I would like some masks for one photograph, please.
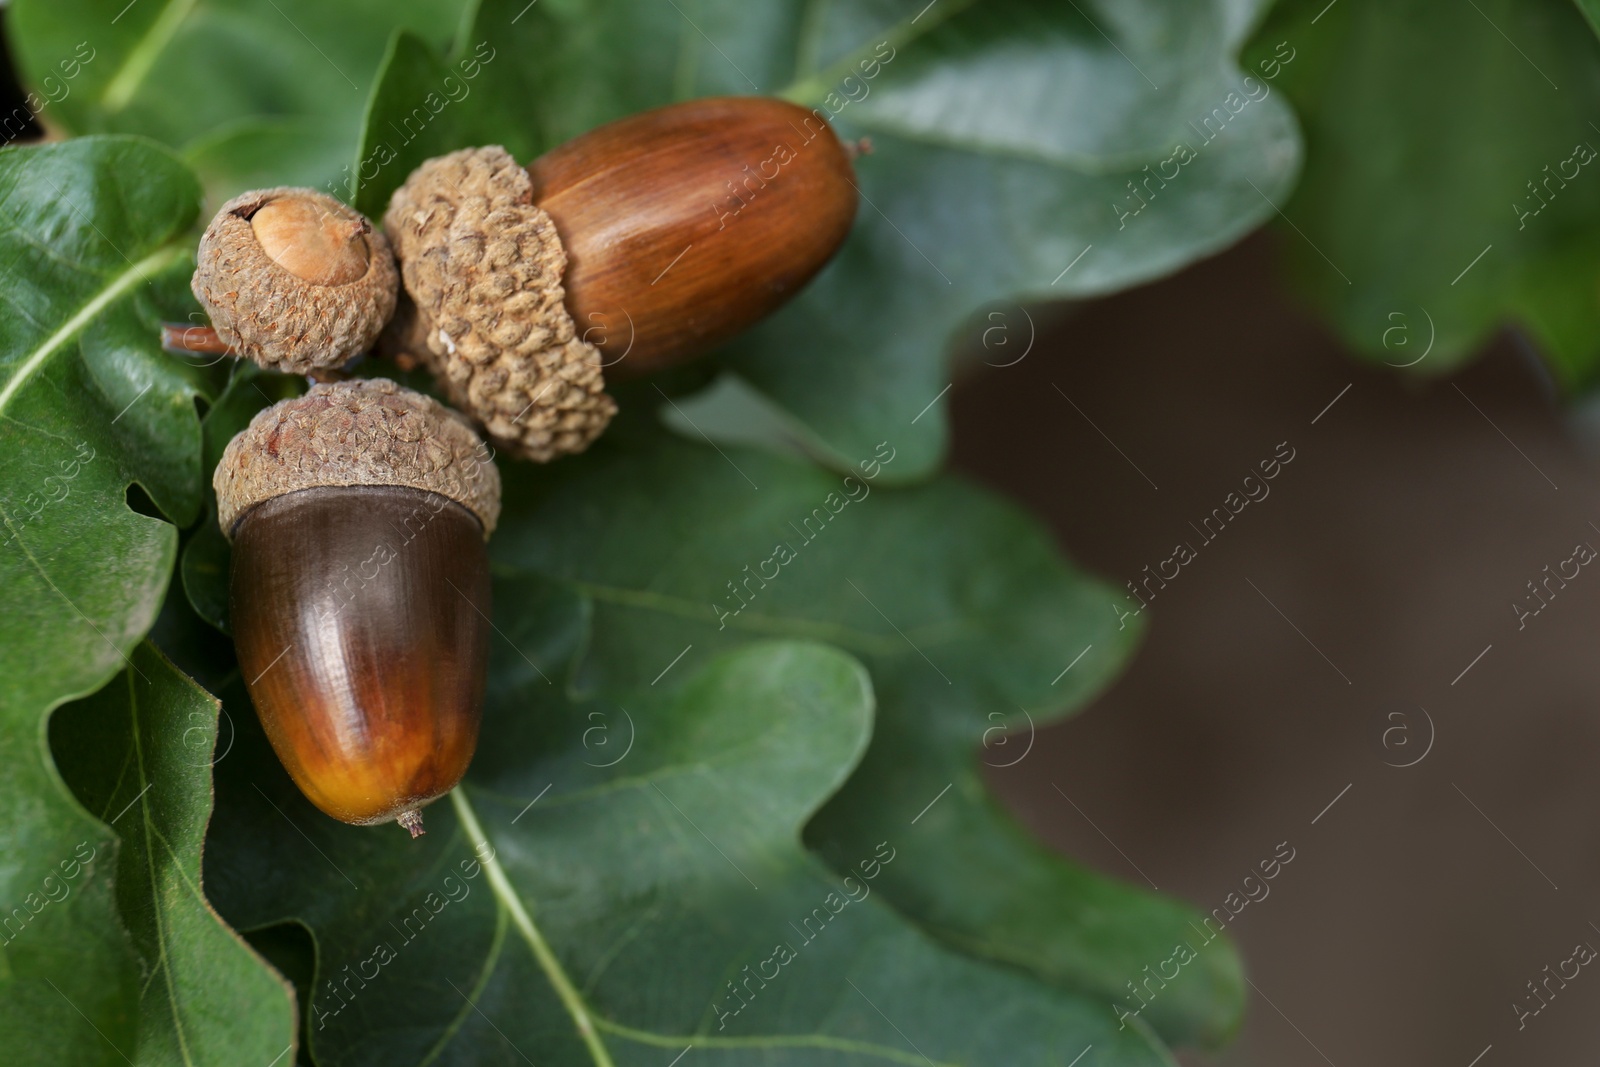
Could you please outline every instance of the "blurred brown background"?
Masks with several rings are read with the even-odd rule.
[[[1587,967],[1521,1028],[1513,1003],[1535,1007],[1524,983],[1545,978],[1584,940],[1600,949],[1600,858],[1595,847],[1600,799],[1600,566],[1584,568],[1520,629],[1513,602],[1535,605],[1526,584],[1554,572],[1582,541],[1600,547],[1600,469],[1584,449],[1580,415],[1558,405],[1535,358],[1508,332],[1464,372],[1422,380],[1358,363],[1278,282],[1271,237],[1261,236],[1175,277],[1086,306],[1011,368],[981,367],[954,390],[955,466],[1040,515],[1074,559],[1120,586],[1189,541],[1200,553],[1150,604],[1146,642],[1121,680],[1076,719],[1042,732],[1032,756],[990,780],[1030,827],[1057,848],[1106,873],[1159,888],[1210,910],[1285,839],[1297,857],[1231,925],[1254,986],[1238,1041],[1215,1057],[1184,1052],[1185,1063],[1224,1065],[1451,1065],[1590,1064],[1600,1053],[1600,967]],[[1210,545],[1191,529],[1285,440],[1297,451],[1262,502],[1249,504]],[[1393,362],[1415,360],[1428,336],[1420,318]]]

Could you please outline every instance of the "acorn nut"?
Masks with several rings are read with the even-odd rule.
[[[490,585],[485,543],[499,516],[501,481],[487,449],[462,417],[423,395],[379,378],[313,385],[307,394],[264,409],[229,443],[214,476],[221,528],[232,541],[231,620],[240,667],[266,735],[294,782],[320,810],[347,823],[369,824],[396,819],[415,836],[422,832],[421,807],[457,785],[475,750],[484,690],[489,627]]]
[[[362,215],[332,197],[311,189],[275,188],[245,193],[226,202],[201,237],[191,289],[210,317],[219,342],[234,354],[275,370],[300,374],[341,365],[369,348],[394,312],[399,280],[387,239]]]
[[[483,425],[496,442],[537,461],[584,449],[603,429],[616,407],[603,391],[605,380],[640,376],[700,355],[749,327],[793,296],[834,255],[853,223],[857,197],[849,155],[821,114],[771,98],[741,97],[697,100],[649,111],[597,128],[540,156],[524,171],[501,146],[463,150],[425,162],[394,195],[384,217],[407,294],[385,344],[422,359],[454,402]]]

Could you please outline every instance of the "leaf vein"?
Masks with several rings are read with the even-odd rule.
[[[419,1063],[417,1067],[426,1067],[436,1059],[459,1032],[475,1003],[474,998],[486,988],[503,949],[508,922],[507,911],[496,904],[496,927],[492,943],[481,968],[478,977],[469,994],[469,999],[464,1003],[439,1039]]]
[[[107,84],[100,99],[107,112],[117,113],[126,107],[153,67],[156,59],[166,47],[199,0],[170,0],[145,33],[128,53],[121,66]]]
[[[156,853],[155,840],[159,835],[154,826],[150,811],[148,774],[143,753],[138,711],[138,694],[132,670],[127,673],[130,724],[140,788],[139,800],[143,826],[145,831],[145,863],[151,883],[152,903],[151,915],[155,928],[157,956],[156,969],[163,973],[167,992],[167,1001],[179,1050],[184,1063],[192,1066],[194,1062],[190,1051],[181,1016],[176,988],[167,951],[161,888],[155,860]]]
[[[575,988],[519,898],[497,857],[492,856],[483,864],[500,908],[516,924],[576,1025],[598,1067],[616,1067],[596,1030],[601,1030],[650,1046],[675,1048],[685,1044],[717,1048],[817,1048],[873,1057],[914,1067],[963,1067],[947,1061],[930,1061],[920,1055],[873,1043],[823,1035],[779,1035],[745,1038],[708,1036],[700,1033],[682,1036],[658,1034],[623,1025],[595,1012]],[[449,796],[468,835],[481,843],[489,840],[463,788],[458,786]]]
[[[862,46],[834,63],[830,67],[802,80],[792,83],[774,95],[794,103],[806,104],[825,94],[834,84],[853,71],[857,62],[869,56],[878,44]],[[925,35],[943,23],[957,16],[974,4],[977,0],[946,0],[943,4],[924,10],[924,14],[901,20],[884,33],[884,40],[897,49]],[[913,27],[925,15],[927,20],[921,27]]]
[[[493,853],[482,863],[500,907],[507,911],[567,1010],[597,1067],[616,1067],[596,1029],[590,1011],[514,890],[506,873]],[[459,786],[450,792],[451,801],[468,834],[479,842],[487,842],[487,837],[463,788]]]
[[[654,1046],[672,1048],[688,1042],[698,1047],[715,1048],[819,1048],[874,1057],[918,1067],[963,1067],[949,1061],[932,1061],[921,1055],[873,1043],[818,1034],[775,1035],[751,1037],[717,1037],[700,1034],[679,1036],[658,1034],[629,1027],[601,1017],[596,1017],[597,1024],[608,1031],[629,1039]]]
[[[836,623],[768,615],[757,612],[744,612],[729,619],[727,625],[732,628],[764,633],[775,633],[787,635],[802,634],[837,645],[879,655],[890,655],[903,651],[898,638],[855,630]],[[710,611],[680,597],[640,590],[633,590],[574,580],[572,585],[575,589],[600,601],[653,610],[706,623],[715,621],[706,617]],[[927,627],[909,631],[919,635],[927,634]]]
[[[87,325],[93,318],[139,283],[147,280],[147,274],[158,271],[177,259],[182,250],[175,245],[158,250],[131,265],[85,304],[21,362],[0,390],[0,413],[3,413],[22,386],[41,369],[50,356]]]

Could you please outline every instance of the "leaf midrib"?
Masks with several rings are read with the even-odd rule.
[[[480,995],[487,986],[502,953],[505,939],[507,913],[504,908],[496,907],[496,927],[493,940],[480,969],[478,978],[455,1017],[432,1048],[416,1066],[426,1067],[435,1062],[459,1032],[475,1003],[471,998]]]
[[[145,831],[145,863],[150,879],[153,906],[152,916],[156,931],[157,962],[155,968],[163,973],[176,1038],[184,1064],[192,1066],[194,1062],[190,1052],[181,1014],[172,970],[166,947],[166,934],[159,881],[155,860],[157,832],[152,820],[148,795],[150,784],[143,754],[138,709],[138,693],[132,670],[127,673],[130,727],[134,748],[134,760],[141,788],[140,799],[142,825]]]
[[[130,266],[91,299],[19,363],[11,376],[0,389],[0,416],[4,413],[24,384],[41,370],[52,355],[70,340],[101,312],[135,286],[175,261],[184,252],[180,246],[172,245],[159,249]]]
[[[665,1035],[630,1027],[594,1013],[573,983],[516,892],[497,855],[492,854],[482,863],[500,908],[509,915],[534,954],[539,965],[557,993],[589,1051],[596,1067],[616,1067],[598,1031],[602,1030],[646,1045],[675,1048],[686,1039],[695,1047],[720,1048],[791,1048],[810,1047],[875,1057],[913,1067],[963,1067],[946,1061],[930,1061],[921,1055],[867,1042],[854,1041],[825,1034],[800,1034],[721,1038],[699,1033],[688,1035]],[[467,834],[479,844],[489,840],[462,785],[448,795]]]
[[[481,862],[488,875],[492,891],[519,930],[570,1016],[597,1067],[616,1067],[596,1030],[586,1005],[512,886],[496,855],[492,853]],[[451,802],[469,835],[478,842],[487,842],[488,838],[461,786],[450,792]]]
[[[911,1067],[965,1067],[960,1064],[931,1060],[922,1055],[867,1042],[835,1037],[825,1034],[798,1034],[738,1037],[721,1037],[705,1034],[693,1034],[688,1038],[695,1047],[714,1048],[817,1048],[879,1058]],[[684,1038],[674,1035],[663,1035],[626,1026],[597,1016],[597,1024],[604,1030],[640,1043],[663,1048],[675,1048]]]
[[[858,47],[825,68],[803,79],[792,82],[774,95],[794,103],[805,103],[811,100],[814,94],[827,90],[855,68],[855,64],[873,52],[878,43]],[[943,23],[957,16],[975,4],[978,0],[946,0],[943,5],[929,5],[933,10],[924,9],[923,14],[903,19],[883,33],[883,39],[896,49],[926,35]],[[913,25],[925,17],[927,21],[920,26]]]
[[[199,0],[169,0],[166,6],[126,56],[101,95],[101,104],[108,113],[116,113],[126,108],[154,65],[156,59],[169,43]]]

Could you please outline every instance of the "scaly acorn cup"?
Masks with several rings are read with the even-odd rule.
[[[221,528],[232,542],[231,620],[240,668],[266,735],[299,789],[322,811],[347,823],[366,824],[397,820],[416,836],[422,832],[421,807],[457,785],[472,758],[479,728],[489,634],[490,584],[485,543],[500,514],[500,480],[487,450],[464,418],[423,395],[379,378],[313,385],[308,394],[267,408],[230,442],[213,477]]]
[[[399,281],[387,239],[362,215],[330,196],[310,189],[278,188],[248,192],[225,202],[201,238],[191,289],[210,317],[217,345],[205,340],[176,343],[177,350],[206,351],[219,348],[273,370],[302,373],[339,366],[369,348],[394,312]],[[174,327],[168,335],[205,335],[209,330]]]
[[[739,97],[696,100],[649,111],[597,128],[539,157],[525,170],[498,146],[461,150],[423,163],[394,195],[384,217],[407,294],[384,345],[425,361],[455,404],[479,421],[497,443],[540,462],[586,448],[615,412],[604,382],[649,373],[702,354],[752,325],[794,295],[836,252],[854,221],[857,197],[849,154],[819,114],[775,99]]]

